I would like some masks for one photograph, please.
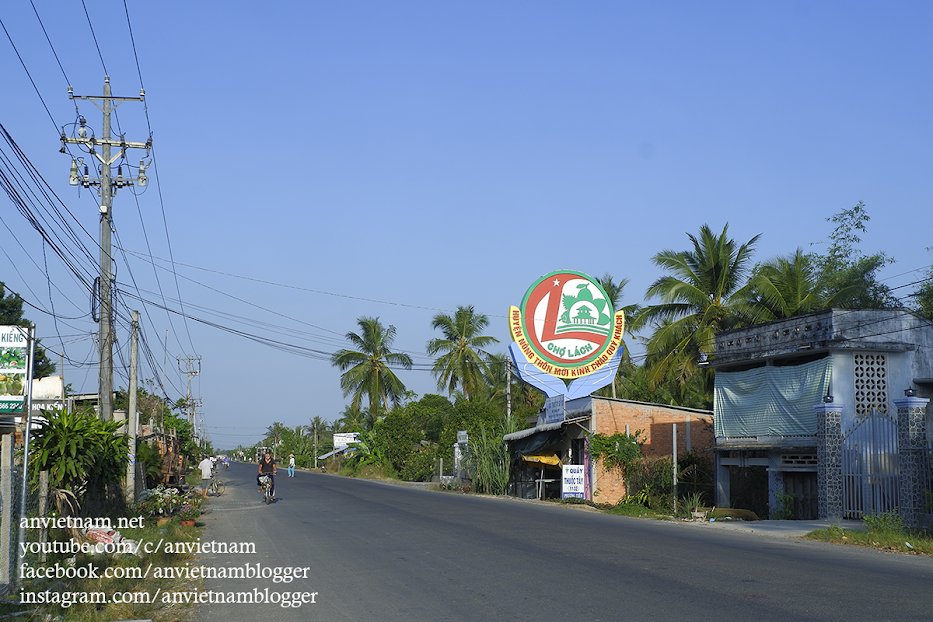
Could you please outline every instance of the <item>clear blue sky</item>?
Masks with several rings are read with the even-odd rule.
[[[120,287],[177,309],[179,291],[187,314],[252,334],[331,353],[363,314],[398,327],[397,349],[410,352],[422,369],[399,374],[416,393],[437,392],[424,351],[433,314],[469,303],[492,318],[490,332],[506,346],[505,312],[537,277],[560,267],[630,279],[624,302],[642,302],[647,286],[661,274],[650,261],[659,250],[683,250],[703,222],[743,242],[760,233],[756,260],[764,260],[825,239],[832,229],[826,218],[863,200],[872,218],[861,246],[866,253],[885,251],[898,261],[882,275],[892,287],[916,281],[929,263],[933,145],[930,36],[933,8],[929,2],[650,3],[464,2],[128,2],[136,53],[130,41],[123,1],[86,1],[97,45],[81,4],[34,0],[52,48],[28,0],[6,0],[0,16],[26,67],[0,32],[0,121],[90,235],[81,240],[96,256],[97,197],[67,185],[70,158],[59,153],[58,128],[76,120],[68,93],[101,95],[105,65],[116,95],[137,96],[142,75],[148,104],[124,103],[117,113],[128,140],[145,140],[151,125],[156,160],[149,189],[137,199],[126,189],[116,195],[113,210],[119,243],[129,251],[176,260],[179,279],[139,257],[118,255]],[[144,336],[158,367],[167,357],[171,396],[185,392],[176,357],[202,356],[202,372],[194,384],[211,438],[221,447],[254,442],[272,421],[299,426],[317,414],[332,421],[344,406],[337,373],[326,361],[288,354],[123,297],[129,307],[142,309]],[[97,391],[95,360],[86,291],[46,248],[51,287],[43,272],[43,244],[5,196],[0,201],[0,280],[61,319],[30,309],[45,344],[57,353],[67,341],[65,375],[76,390]],[[100,136],[100,113],[87,101],[79,109]],[[129,340],[123,321],[118,329],[124,351]],[[276,335],[257,323],[283,327]],[[114,382],[127,386],[123,369]]]

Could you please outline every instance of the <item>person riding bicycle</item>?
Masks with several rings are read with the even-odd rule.
[[[267,451],[259,464],[259,469],[257,477],[257,484],[260,490],[262,485],[259,478],[264,475],[269,477],[270,483],[270,494],[272,499],[275,500],[275,489],[274,476],[278,470],[275,463],[271,457],[271,453]]]

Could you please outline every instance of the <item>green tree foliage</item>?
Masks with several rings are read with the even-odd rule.
[[[701,375],[695,375],[689,378],[685,384],[681,384],[673,377],[663,377],[653,383],[650,378],[650,371],[645,367],[630,362],[621,364],[617,379],[617,397],[635,401],[660,404],[671,404],[689,408],[706,409],[712,409],[712,397],[706,390],[704,383],[706,379]]]
[[[714,349],[714,336],[718,332],[739,326],[748,321],[747,290],[743,290],[751,269],[751,258],[758,235],[741,246],[728,236],[728,223],[717,236],[705,223],[697,236],[687,234],[694,248],[686,251],[664,250],[653,257],[652,262],[669,273],[656,280],[646,292],[648,298],[659,298],[661,303],[645,307],[632,322],[632,331],[651,325],[654,331],[647,342],[648,364],[651,382],[656,385],[665,378],[674,378],[684,388],[698,375],[704,376],[704,392],[711,393],[712,375],[706,370],[700,370],[697,364],[712,356]]]
[[[98,499],[104,494],[108,483],[119,481],[125,472],[128,456],[125,436],[114,434],[121,424],[116,421],[102,421],[91,411],[78,410],[71,413],[60,409],[44,411],[46,421],[35,434],[31,452],[31,467],[34,474],[46,469],[49,473],[49,479],[51,487],[67,489],[75,493],[85,506],[84,499],[91,497]]]
[[[914,308],[917,313],[925,318],[933,320],[933,264],[927,270],[924,277],[918,285],[917,289],[912,296],[914,299]],[[929,247],[927,251],[933,254],[933,247]]]
[[[392,370],[390,365],[411,370],[412,362],[408,354],[392,352],[391,348],[396,336],[396,328],[391,325],[387,328],[383,327],[377,318],[362,317],[358,319],[360,333],[348,332],[345,337],[357,350],[342,349],[334,353],[331,360],[332,364],[344,372],[341,377],[341,386],[345,396],[353,395],[352,407],[358,409],[364,395],[368,396],[370,413],[388,412],[390,402],[397,405],[406,392],[405,386]]]
[[[506,404],[508,375],[506,369],[508,354],[497,353],[490,356],[487,362],[488,372],[485,377],[485,385],[480,393],[475,396],[476,401],[488,402],[492,404],[504,414],[506,410]],[[537,415],[544,403],[544,395],[537,389],[525,383],[514,371],[511,375],[511,400],[512,414],[522,421],[529,416]]]
[[[589,450],[591,456],[599,461],[603,469],[607,471],[618,471],[623,477],[627,476],[628,468],[642,456],[641,451],[645,441],[641,437],[642,430],[636,430],[634,434],[617,433],[610,435],[599,433],[593,433],[589,435]]]
[[[486,315],[476,313],[472,305],[458,307],[453,316],[441,313],[436,315],[432,321],[432,328],[441,330],[444,337],[440,339],[433,339],[427,343],[427,353],[432,356],[440,355],[435,361],[433,372],[438,382],[438,389],[447,391],[452,395],[459,387],[466,399],[470,399],[470,395],[478,393],[488,372],[486,360],[491,356],[483,348],[498,342],[497,338],[481,335],[482,331],[488,326],[489,321]]]
[[[830,292],[825,281],[825,275],[816,267],[814,257],[804,253],[799,247],[794,253],[786,257],[776,257],[758,266],[750,280],[751,314],[756,322],[767,322],[830,308],[837,301],[843,300],[853,291],[851,286]]]
[[[157,486],[161,479],[161,456],[156,446],[152,443],[141,439],[137,439],[136,450],[136,457],[137,463],[141,465],[147,488],[153,488]]]
[[[26,327],[34,325],[23,315],[23,299],[14,293],[6,294],[5,284],[0,281],[0,326],[17,326]],[[37,339],[34,349],[33,374],[34,379],[40,379],[53,374],[57,368],[49,359],[44,349],[39,344]]]
[[[883,252],[866,255],[857,247],[862,242],[859,234],[867,231],[866,224],[870,219],[864,203],[860,201],[852,208],[843,210],[826,220],[836,225],[828,240],[828,247],[825,253],[814,253],[809,256],[819,275],[819,281],[823,285],[825,298],[834,300],[833,306],[848,308],[894,308],[900,304],[888,286],[879,281],[878,272],[894,260]]]

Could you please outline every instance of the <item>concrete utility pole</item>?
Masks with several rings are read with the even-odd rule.
[[[84,117],[79,117],[78,137],[69,137],[62,133],[63,153],[65,144],[75,144],[85,146],[88,154],[97,158],[101,162],[100,179],[92,179],[85,164],[83,177],[78,173],[79,161],[73,158],[69,183],[86,187],[99,186],[100,206],[100,262],[99,293],[101,310],[99,319],[100,325],[99,405],[101,419],[112,420],[113,365],[112,300],[112,263],[111,246],[112,218],[112,199],[118,188],[133,185],[145,186],[147,182],[145,171],[147,165],[141,159],[138,176],[135,180],[122,178],[122,166],[118,167],[118,175],[115,181],[111,174],[111,165],[124,156],[128,148],[146,149],[147,158],[151,147],[151,137],[146,143],[128,142],[123,135],[117,140],[111,140],[111,112],[124,101],[144,101],[144,90],[140,91],[140,97],[112,97],[109,76],[105,76],[103,96],[75,96],[72,88],[68,87],[69,99],[88,99],[103,112],[103,135],[101,139],[89,134]],[[118,148],[116,155],[111,155],[113,146]],[[99,146],[102,153],[96,152]]]
[[[505,358],[506,372],[506,414],[509,419],[511,416],[511,360],[508,354]]]
[[[135,309],[132,313],[132,326],[129,399],[127,417],[127,434],[129,457],[126,474],[125,500],[129,504],[136,504],[136,444],[138,423],[137,408],[137,381],[139,312]]]
[[[200,405],[200,401],[196,402],[192,397],[191,390],[191,379],[195,376],[199,375],[201,359],[200,357],[177,358],[180,367],[182,361],[186,361],[186,370],[180,370],[186,372],[188,377],[187,382],[186,409],[189,423],[192,425],[192,431],[196,438],[201,438],[195,425],[196,406]],[[197,364],[197,369],[193,368],[195,363]],[[200,439],[198,443],[200,446]]]

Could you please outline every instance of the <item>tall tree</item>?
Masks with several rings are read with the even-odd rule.
[[[488,326],[489,321],[487,315],[475,313],[473,306],[459,306],[453,316],[441,313],[436,315],[432,321],[432,328],[441,330],[445,338],[430,340],[427,345],[427,354],[434,356],[441,354],[436,360],[433,369],[438,388],[452,394],[460,387],[465,399],[478,392],[483,385],[484,376],[488,374],[487,361],[491,355],[482,349],[499,341],[495,337],[481,335],[482,331]]]
[[[747,323],[747,292],[744,288],[751,268],[751,257],[759,234],[741,246],[728,236],[728,223],[717,236],[705,223],[697,236],[687,234],[694,248],[686,251],[664,250],[653,257],[652,262],[669,273],[656,280],[647,290],[646,298],[660,298],[660,304],[646,306],[634,319],[632,331],[651,325],[654,331],[647,343],[648,365],[652,382],[656,384],[666,377],[675,377],[681,386],[686,386],[699,371],[698,364],[713,354],[715,333]],[[711,389],[708,377],[705,387]]]
[[[818,270],[826,299],[834,296],[834,306],[850,308],[892,308],[901,305],[890,288],[879,280],[878,274],[888,263],[893,263],[894,259],[882,252],[866,256],[858,246],[861,241],[860,234],[867,231],[866,223],[870,220],[865,204],[860,201],[854,207],[842,210],[826,220],[836,225],[828,240],[828,247],[824,253],[813,253],[809,256]]]
[[[368,396],[370,416],[376,417],[378,412],[388,412],[390,402],[397,405],[406,392],[405,386],[392,370],[390,365],[410,370],[413,364],[408,354],[392,352],[391,348],[396,336],[396,328],[392,325],[384,328],[378,318],[362,317],[357,320],[361,333],[348,332],[345,337],[357,350],[342,349],[334,353],[331,360],[332,364],[344,372],[341,376],[341,386],[345,396],[353,395],[351,407],[358,409],[364,395]]]
[[[758,266],[749,282],[749,291],[751,295],[750,314],[756,322],[766,322],[829,308],[840,300],[844,300],[853,292],[854,286],[846,286],[830,291],[825,282],[825,277],[815,265],[814,258],[798,248],[794,253],[786,257],[776,257]]]
[[[277,456],[277,449],[281,443],[284,435],[288,432],[288,428],[283,424],[279,422],[275,422],[269,426],[268,425],[264,441],[272,447],[272,452],[274,457]]]
[[[912,295],[915,299],[915,308],[918,313],[925,318],[933,320],[933,264],[927,270],[925,274],[925,278],[919,283],[917,289]],[[927,251],[933,253],[933,247],[928,247]]]
[[[23,299],[14,293],[6,294],[5,284],[0,281],[0,326],[17,326],[26,327],[34,325],[23,315]],[[37,340],[34,348],[33,371],[33,379],[39,379],[53,374],[57,368],[49,359]]]
[[[607,272],[601,278],[597,280],[607,295],[614,311],[623,310],[626,324],[624,332],[634,337],[631,331],[631,321],[641,308],[638,304],[633,304],[622,306],[624,287],[629,283],[629,279],[621,279],[616,283],[613,276]],[[622,379],[623,367],[621,364],[611,386],[599,390],[596,394],[617,397],[616,389]],[[623,352],[622,361],[627,363],[630,359],[630,351],[627,343],[623,336],[622,342]]]

